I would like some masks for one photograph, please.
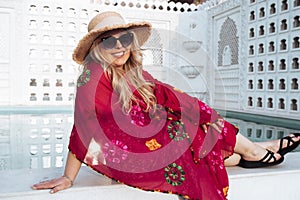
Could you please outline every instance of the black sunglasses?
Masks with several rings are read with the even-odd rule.
[[[122,35],[118,38],[111,36],[104,38],[101,39],[101,45],[102,45],[104,49],[108,50],[113,49],[116,45],[118,40],[119,42],[120,40],[121,45],[125,48],[129,46],[133,41],[133,33],[129,32],[126,32],[128,33]]]

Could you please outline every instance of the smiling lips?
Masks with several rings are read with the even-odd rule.
[[[121,52],[112,53],[111,55],[118,58],[123,56],[125,53],[125,51],[121,51]]]

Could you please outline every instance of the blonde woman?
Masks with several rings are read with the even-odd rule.
[[[224,120],[218,113],[202,102],[168,85],[155,80],[151,75],[142,69],[142,53],[140,48],[147,40],[151,32],[151,24],[144,22],[126,23],[121,15],[115,12],[104,12],[94,17],[89,24],[87,33],[79,43],[73,54],[73,59],[84,67],[77,83],[77,92],[75,105],[74,124],[69,143],[69,150],[64,175],[55,179],[36,184],[32,189],[43,189],[50,188],[52,193],[71,187],[83,162],[96,171],[121,183],[148,191],[155,191],[176,194],[188,199],[226,199],[228,188],[228,180],[225,165],[238,165],[249,168],[264,167],[280,164],[283,160],[284,154],[296,148],[299,144],[299,134],[292,134],[279,140],[258,144],[253,143],[238,133],[238,128]]]

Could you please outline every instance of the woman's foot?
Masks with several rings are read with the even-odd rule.
[[[235,147],[234,152],[241,155],[241,158],[238,166],[250,168],[261,167],[265,167],[278,164],[282,162],[283,158],[280,154],[272,152],[261,146],[257,144],[252,142],[247,138],[241,134],[239,132],[236,137],[236,143]]]
[[[277,158],[275,153],[268,150],[264,157],[257,161],[250,161],[243,158],[242,157],[238,165],[239,166],[245,168],[259,168],[272,166],[280,164],[284,159],[284,157]]]
[[[298,147],[300,143],[300,133],[291,133],[293,134],[289,134],[289,135],[277,140],[268,141],[264,142],[257,142],[256,144],[260,145],[260,146],[273,152],[279,153],[282,156],[290,152]]]
[[[254,144],[250,151],[249,151],[242,155],[240,161],[238,165],[239,166],[246,168],[256,168],[267,167],[279,164],[283,161],[284,158],[280,154],[272,152],[272,151],[265,149],[262,147],[256,144]]]
[[[226,167],[237,166],[239,163],[241,159],[241,156],[239,154],[235,153],[232,153],[234,154],[224,160],[224,164]]]
[[[268,152],[267,148],[261,146],[255,143],[254,143],[252,147],[246,152],[242,155],[241,155],[243,159],[250,161],[257,161],[263,158]],[[274,154],[276,159],[277,160],[281,158],[281,155],[277,153]]]

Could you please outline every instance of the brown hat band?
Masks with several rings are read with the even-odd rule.
[[[107,26],[118,25],[124,25],[125,23],[124,19],[118,16],[111,16],[107,17],[104,19],[102,21],[92,28],[92,30],[95,30],[100,29]]]

